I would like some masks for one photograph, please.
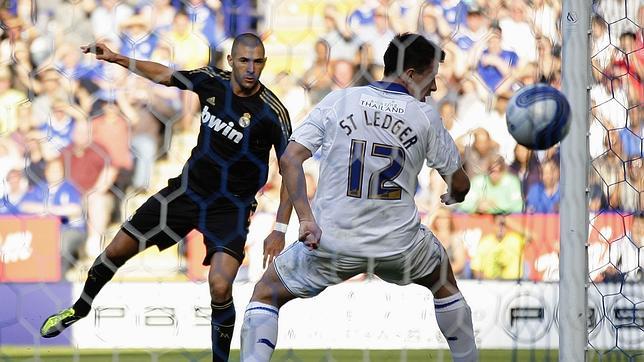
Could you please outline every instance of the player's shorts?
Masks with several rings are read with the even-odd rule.
[[[435,236],[423,226],[414,241],[410,248],[401,253],[387,257],[373,258],[338,255],[333,255],[315,250],[310,250],[301,242],[295,242],[286,249],[273,261],[277,274],[286,288],[296,297],[305,298],[314,297],[330,286],[338,284],[359,274],[367,272],[372,273],[386,281],[400,285],[407,285],[433,272],[436,267],[447,260],[446,251]]]
[[[149,198],[136,212],[131,218],[122,225],[122,230],[131,237],[147,246],[156,245],[161,251],[181,241],[191,230],[196,229],[203,234],[206,248],[206,255],[203,261],[203,265],[209,265],[213,254],[217,252],[224,252],[234,257],[241,263],[244,257],[244,248],[250,222],[250,217],[258,206],[254,198],[244,199],[224,196],[204,198],[195,193],[183,191],[177,187],[168,186]]]

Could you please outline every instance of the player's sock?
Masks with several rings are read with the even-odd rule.
[[[452,355],[453,361],[458,362],[467,362],[478,361],[478,352],[475,343],[471,313],[471,310],[460,292],[448,297],[434,300],[436,318],[440,329],[447,341]]]
[[[235,320],[235,310],[232,298],[222,303],[217,303],[213,301],[211,304],[212,311],[211,324],[211,334],[212,344],[213,362],[224,362],[228,361],[230,346],[234,328]]]
[[[107,282],[109,282],[117,270],[124,263],[120,263],[110,260],[103,251],[96,259],[88,271],[88,276],[85,283],[82,294],[72,307],[78,316],[86,316],[89,312],[94,299]]]
[[[278,309],[270,305],[258,302],[250,302],[246,309],[244,316],[244,320],[241,331],[241,362],[265,362],[269,361],[276,345],[278,332]]]

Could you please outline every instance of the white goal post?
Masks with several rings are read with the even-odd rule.
[[[571,122],[569,134],[561,143],[561,171],[560,248],[559,321],[559,361],[585,361],[588,342],[587,310],[588,302],[588,267],[587,252],[588,230],[588,174],[590,167],[590,160],[588,135],[590,110],[589,103],[590,79],[590,39],[591,2],[587,0],[564,0],[561,20],[562,38],[562,87],[571,107]]]

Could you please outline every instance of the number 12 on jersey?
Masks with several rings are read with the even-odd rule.
[[[373,143],[371,149],[370,156],[374,157],[385,158],[389,160],[388,165],[372,173],[369,178],[367,197],[368,199],[391,200],[401,200],[402,188],[392,182],[399,176],[403,169],[406,155],[403,148],[395,146],[377,143]],[[363,186],[365,157],[366,157],[367,141],[352,139],[351,143],[348,173],[347,196],[361,199]]]

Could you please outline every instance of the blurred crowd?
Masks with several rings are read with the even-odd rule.
[[[191,93],[152,84],[120,67],[96,61],[80,52],[79,46],[99,40],[129,57],[155,61],[177,69],[191,69],[210,64],[226,69],[225,58],[234,34],[255,30],[266,36],[269,64],[277,59],[261,78],[286,104],[295,127],[312,107],[330,91],[381,79],[385,47],[397,32],[417,31],[441,45],[447,54],[437,77],[438,90],[426,102],[434,104],[459,148],[473,186],[465,202],[452,209],[441,208],[438,196],[445,191],[445,184],[435,171],[422,172],[416,197],[424,223],[431,227],[445,244],[460,277],[519,279],[526,277],[521,254],[531,235],[522,234],[520,226],[507,225],[503,215],[521,213],[547,214],[559,212],[559,147],[534,152],[517,144],[507,131],[504,113],[511,95],[522,86],[539,82],[561,88],[561,1],[552,0],[390,0],[328,1],[314,15],[316,30],[295,46],[303,56],[304,71],[293,72],[288,62],[270,52],[280,48],[273,22],[260,9],[275,5],[272,1],[228,0],[0,0],[0,198],[0,214],[54,215],[61,219],[62,269],[67,272],[80,259],[96,256],[111,232],[147,197],[163,187],[168,178],[177,175],[196,142],[198,101]],[[591,214],[615,212],[641,215],[643,197],[642,144],[644,126],[639,106],[644,98],[644,44],[642,29],[644,6],[636,0],[594,0],[591,41],[592,68],[589,189]],[[455,213],[495,215],[495,225],[505,232],[481,237],[474,256],[452,234],[449,218]],[[274,213],[279,201],[279,175],[272,166],[269,182],[259,196],[259,212]],[[313,197],[317,170],[315,159],[305,168]],[[591,263],[605,263],[612,251],[606,241],[597,256]],[[641,236],[628,238],[637,250],[644,242]],[[489,261],[509,259],[506,270]],[[598,282],[610,269],[597,267]],[[279,22],[298,27],[296,17]]]

